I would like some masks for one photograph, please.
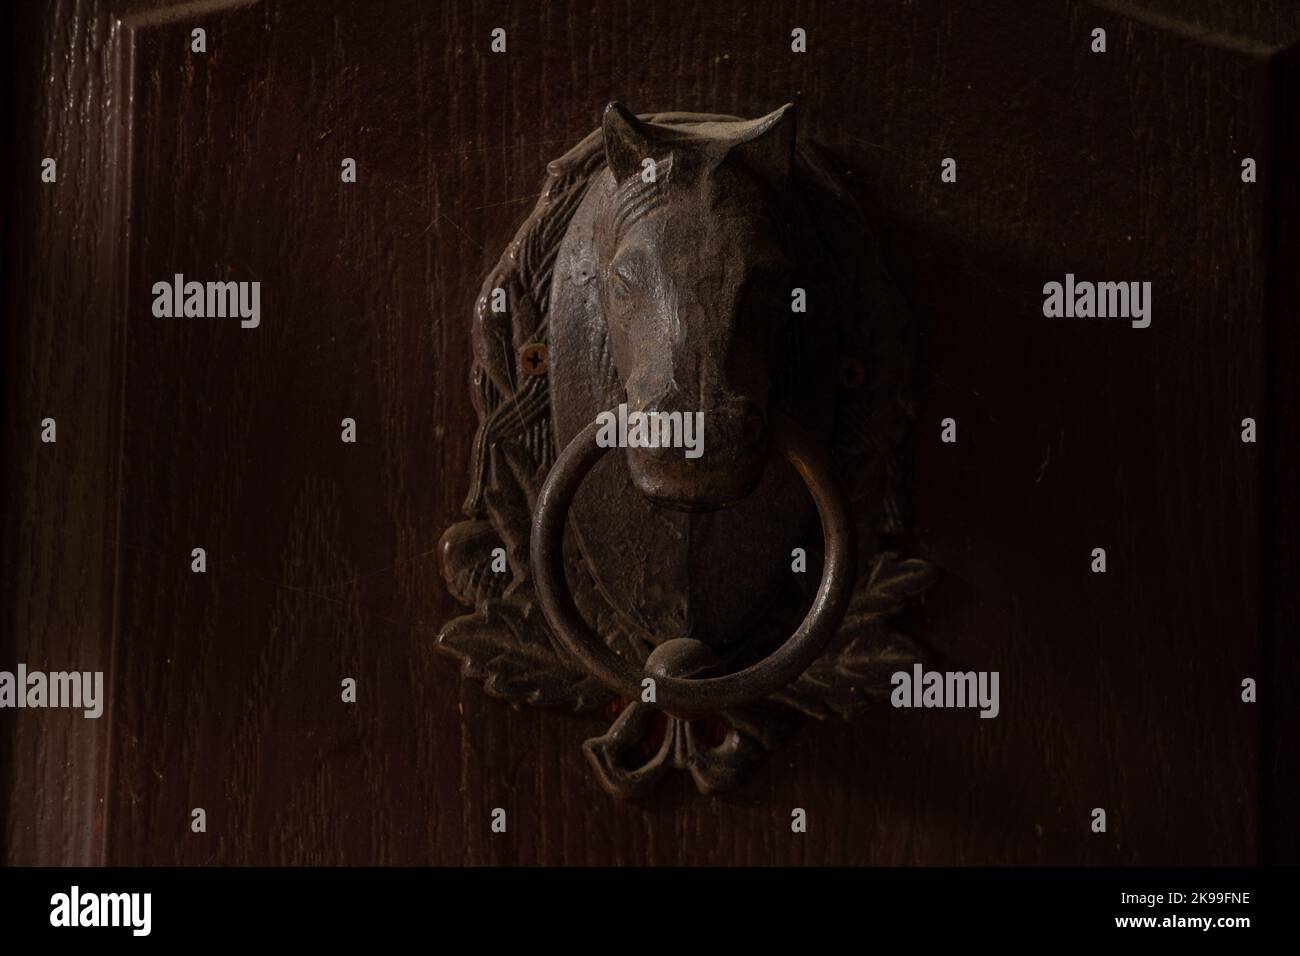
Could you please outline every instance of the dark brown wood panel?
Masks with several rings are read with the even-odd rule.
[[[60,186],[17,201],[37,237],[17,249],[6,357],[5,590],[13,660],[111,670],[110,715],[97,725],[61,715],[20,715],[8,735],[7,857],[15,863],[99,859],[114,863],[496,863],[1249,864],[1271,851],[1295,859],[1295,827],[1260,811],[1280,805],[1267,753],[1285,753],[1280,720],[1239,701],[1241,678],[1282,672],[1291,555],[1286,483],[1294,478],[1293,329],[1296,289],[1280,279],[1295,243],[1274,171],[1297,154],[1281,128],[1296,92],[1286,53],[1300,26],[1282,4],[1186,10],[1166,3],[709,3],[271,2],[112,6],[67,2],[23,21],[45,51],[34,119],[49,141],[23,143],[24,170],[58,149]],[[915,550],[943,574],[907,627],[955,666],[1001,671],[1002,715],[876,710],[852,725],[807,725],[731,794],[708,800],[677,779],[646,803],[617,803],[598,790],[578,747],[600,722],[515,709],[488,698],[431,647],[440,624],[460,610],[444,588],[433,549],[462,504],[473,421],[467,384],[469,313],[480,282],[535,199],[546,164],[591,130],[611,98],[640,111],[679,109],[758,115],[794,100],[802,133],[830,147],[880,225],[887,259],[919,327],[917,422],[907,461]],[[1065,275],[1154,282],[1153,326],[1042,317],[1042,284]],[[154,318],[151,285],[173,276],[261,281],[263,324]],[[45,407],[60,409],[57,451],[34,439]],[[1244,416],[1262,421],[1260,445],[1237,440]],[[1261,183],[1240,183],[1242,157],[1261,160]],[[957,418],[959,443],[939,443],[939,420]],[[1107,548],[1109,573],[1089,573],[1091,548]],[[490,833],[491,808],[508,810],[509,834]],[[958,159],[958,183],[939,182],[941,158]],[[1089,53],[1089,32],[1107,28],[1109,52]],[[507,29],[508,53],[489,53],[489,31]],[[190,808],[206,808],[208,833],[190,833]],[[792,807],[809,811],[808,833],[790,833]],[[794,26],[808,30],[809,53],[789,52]],[[343,677],[358,679],[358,704],[339,701]],[[191,548],[207,549],[208,573],[190,573]],[[208,54],[189,52],[194,26],[208,31]],[[1109,833],[1088,831],[1096,806],[1108,809]],[[357,159],[358,183],[340,183],[342,158]],[[344,416],[357,419],[358,443],[339,441]]]
[[[3,520],[3,669],[25,662],[33,669],[109,670],[116,564],[114,547],[121,431],[116,418],[120,403],[122,286],[118,269],[122,241],[122,177],[118,45],[112,41],[113,16],[105,3],[22,4],[13,9],[7,36],[13,142],[7,153],[5,299],[3,468],[0,473]],[[5,858],[20,863],[89,863],[100,859],[107,718],[92,722],[71,711],[6,711],[0,726],[0,798]],[[39,183],[43,157],[57,160],[58,186]],[[55,418],[59,442],[41,444],[41,422]]]

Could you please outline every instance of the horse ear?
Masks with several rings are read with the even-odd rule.
[[[761,175],[768,176],[777,180],[789,179],[793,170],[796,133],[794,104],[789,103],[763,117],[744,124],[738,131],[730,152]]]
[[[652,157],[655,144],[647,129],[635,116],[615,100],[606,107],[603,119],[604,144],[607,162],[618,183],[640,172],[644,159]]]

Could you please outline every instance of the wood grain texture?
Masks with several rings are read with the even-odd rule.
[[[1297,856],[1272,767],[1295,763],[1284,707],[1264,714],[1239,702],[1240,679],[1288,667],[1283,636],[1297,618],[1291,594],[1294,452],[1276,450],[1295,423],[1293,285],[1295,229],[1277,219],[1289,196],[1278,182],[1240,183],[1241,157],[1296,157],[1280,130],[1296,89],[1284,66],[1300,26],[1281,3],[1227,16],[1216,5],[924,2],[831,9],[805,2],[718,2],[696,8],[643,3],[297,2],[110,7],[66,0],[21,22],[45,58],[24,60],[34,104],[19,163],[61,150],[59,189],[18,197],[11,312],[26,321],[6,324],[4,574],[8,661],[112,669],[111,715],[98,725],[56,713],[5,715],[7,860],[38,863],[99,858],[115,863],[502,863],[1241,864]],[[535,199],[545,164],[587,133],[614,97],[639,111],[682,109],[756,116],[795,100],[802,134],[830,146],[880,224],[888,259],[921,331],[916,429],[908,464],[915,546],[944,573],[908,626],[955,667],[1000,670],[1003,713],[876,711],[849,725],[807,725],[730,795],[704,800],[677,779],[646,803],[617,803],[599,792],[578,745],[604,725],[490,701],[430,647],[439,624],[458,612],[435,567],[437,536],[459,514],[474,420],[466,380],[470,307],[481,280]],[[1041,287],[1064,276],[1154,282],[1153,326],[1041,317]],[[153,318],[150,286],[174,275],[263,282],[263,324]],[[44,408],[61,408],[57,452],[35,439]],[[1277,416],[1256,447],[1238,441],[1241,417]],[[958,419],[959,444],[938,443],[940,418]],[[1087,52],[1092,27],[1108,28],[1109,53]],[[208,55],[188,52],[192,27],[208,30]],[[1108,549],[1109,574],[1087,572],[1096,546]],[[792,27],[808,30],[809,53],[790,54]],[[207,548],[208,573],[189,573],[191,548]],[[508,54],[487,52],[495,26],[508,30]],[[940,183],[939,161],[958,159],[958,184]],[[359,182],[339,183],[341,158],[357,159]],[[190,808],[207,809],[208,833],[189,832]],[[491,808],[508,810],[509,833],[490,833]],[[808,810],[808,833],[790,833],[790,808]],[[339,442],[342,417],[357,419],[359,443]],[[358,679],[358,704],[339,702],[343,677]],[[1096,806],[1109,812],[1108,834],[1088,830]]]
[[[109,670],[115,569],[116,475],[119,447],[121,293],[121,136],[112,12],[105,3],[19,6],[8,19],[14,112],[6,182],[10,184],[4,344],[3,592],[2,667],[10,671],[21,661],[34,670]],[[4,858],[25,863],[89,863],[101,858],[103,766],[108,721],[87,721],[76,711],[6,711],[0,721],[0,809]],[[41,420],[55,418],[58,443],[41,444]],[[56,159],[57,185],[39,181],[44,157]]]
[[[1300,751],[1296,734],[1300,724],[1300,658],[1295,649],[1295,635],[1300,632],[1300,604],[1295,583],[1300,579],[1300,550],[1295,546],[1300,522],[1295,489],[1300,488],[1300,458],[1295,441],[1286,438],[1270,447],[1263,478],[1266,507],[1260,514],[1261,533],[1265,536],[1267,572],[1262,583],[1262,604],[1267,614],[1263,671],[1273,694],[1264,703],[1260,745],[1261,843],[1265,863],[1294,863],[1300,860],[1300,821],[1293,809],[1300,804]],[[1300,180],[1292,173],[1300,163],[1300,131],[1293,120],[1300,89],[1300,47],[1293,46],[1269,61],[1269,97],[1272,126],[1268,204],[1272,220],[1267,285],[1266,406],[1274,427],[1282,437],[1300,434],[1300,331],[1283,317],[1294,314],[1300,299],[1300,231],[1293,227],[1300,218]]]

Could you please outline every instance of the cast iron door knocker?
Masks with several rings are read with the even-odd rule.
[[[605,709],[617,718],[607,732],[583,744],[599,781],[612,795],[641,795],[671,767],[688,771],[702,794],[722,790],[784,733],[789,713],[846,718],[888,695],[890,674],[926,657],[921,647],[889,627],[889,620],[930,584],[931,566],[890,549],[888,540],[902,531],[897,451],[909,421],[912,354],[904,308],[881,264],[870,228],[828,153],[796,137],[792,105],[753,121],[712,114],[666,113],[638,117],[611,103],[600,128],[550,165],[539,201],[484,284],[473,313],[472,395],[478,419],[464,520],[446,530],[439,549],[451,594],[475,610],[445,625],[437,643],[493,696],[576,712]]]

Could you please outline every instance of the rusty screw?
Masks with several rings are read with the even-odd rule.
[[[546,374],[548,366],[547,359],[548,352],[546,344],[536,343],[530,343],[521,347],[519,351],[519,360],[522,373],[527,376],[538,376]]]

